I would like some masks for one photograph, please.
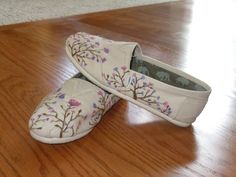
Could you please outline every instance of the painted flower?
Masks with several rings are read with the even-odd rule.
[[[148,83],[148,86],[151,90],[153,88],[153,84],[152,83]]]
[[[128,78],[128,84],[131,80],[131,77]]]
[[[124,72],[127,68],[126,66],[122,66],[121,68]]]
[[[166,101],[162,104],[165,106],[169,106],[168,102]]]
[[[70,106],[75,106],[76,107],[81,105],[82,104],[78,101],[74,99],[70,99],[68,103],[69,103]]]
[[[109,53],[109,49],[108,48],[104,48],[104,52],[108,54]]]
[[[96,108],[97,107],[96,103],[93,103],[93,108]]]
[[[112,69],[115,71],[118,72],[118,67],[116,67]]]
[[[54,112],[53,108],[51,107],[49,107],[48,110],[50,112]]]
[[[65,98],[65,94],[63,94],[59,95],[60,100],[61,99],[64,99]]]
[[[101,62],[103,63],[108,60],[106,58],[102,58]]]
[[[100,89],[98,92],[98,95],[103,96],[103,93]]]

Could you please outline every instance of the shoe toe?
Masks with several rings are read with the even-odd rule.
[[[60,89],[44,98],[35,111],[31,117],[29,121],[29,128],[32,136],[36,139],[43,142],[50,143],[59,143],[72,141],[81,137],[85,135],[92,130],[92,129],[100,120],[103,114],[118,100],[117,97],[107,93],[101,89],[94,85],[86,81],[79,79],[71,79],[66,81]]]

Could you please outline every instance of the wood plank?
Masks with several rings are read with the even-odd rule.
[[[236,92],[235,88],[236,80],[236,33],[236,24],[233,18],[236,14],[234,10],[236,3],[219,1],[210,6],[211,1],[181,1],[89,14],[0,27],[0,176],[22,176],[26,177],[51,176],[90,176],[115,177],[176,176],[233,176],[236,172],[236,116]],[[117,103],[103,118],[90,134],[80,140],[61,145],[48,145],[37,142],[30,137],[28,130],[28,120],[35,107],[42,98],[51,91],[57,88],[67,79],[74,75],[78,71],[68,59],[64,49],[64,44],[67,37],[78,31],[82,31],[103,36],[114,40],[135,41],[139,42],[145,54],[182,69],[209,83],[212,87],[213,91],[206,108],[191,127],[185,128],[177,127],[139,107],[122,100]]]

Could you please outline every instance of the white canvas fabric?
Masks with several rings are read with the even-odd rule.
[[[100,120],[102,116],[108,110],[119,100],[119,98],[107,92],[87,81],[82,79],[76,78],[72,78],[64,83],[61,88],[45,97],[38,106],[31,117],[29,121],[29,125],[30,133],[34,139],[46,143],[52,144],[69,142],[80,138],[84,136],[89,133]]]
[[[110,40],[97,36],[88,34],[83,32],[79,32],[69,37],[66,42],[66,50],[69,57],[76,67],[90,80],[102,88],[122,98],[132,102],[158,115],[179,126],[188,126],[195,121],[196,117],[201,113],[206,103],[211,92],[211,88],[207,84],[180,70],[157,60],[143,55],[140,46],[134,42],[123,42]]]

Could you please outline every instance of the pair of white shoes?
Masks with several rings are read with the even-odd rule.
[[[100,120],[103,114],[108,110],[121,98],[122,98],[142,107],[157,115],[158,115],[176,125],[184,127],[191,125],[203,109],[211,92],[211,88],[207,84],[188,74],[162,62],[143,55],[140,47],[137,43],[131,42],[121,42],[109,40],[101,37],[80,32],[69,37],[66,42],[66,52],[71,60],[81,73],[64,83],[60,89],[43,99],[30,119],[29,126],[32,137],[41,142],[52,144],[69,142],[80,138],[89,133]]]

